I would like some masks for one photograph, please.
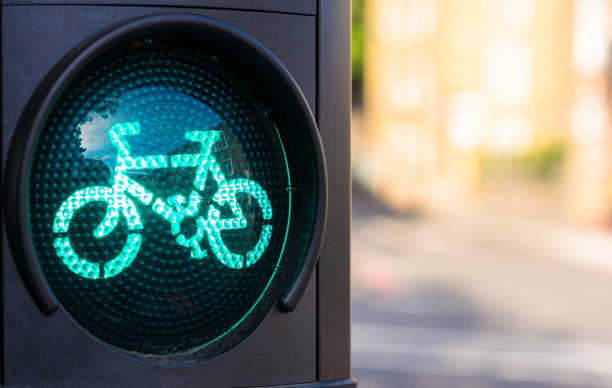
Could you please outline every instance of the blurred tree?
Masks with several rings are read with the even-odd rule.
[[[479,154],[479,163],[481,178],[488,179],[512,179],[514,180],[522,178],[537,182],[543,182],[554,183],[561,179],[564,165],[567,159],[567,144],[560,141],[553,141],[548,143],[534,146],[520,153],[507,155],[484,152]]]
[[[353,85],[354,101],[357,102],[361,101],[360,97],[363,87],[363,73],[364,51],[364,38],[365,34],[364,19],[364,4],[365,0],[353,0],[352,5],[352,81]]]

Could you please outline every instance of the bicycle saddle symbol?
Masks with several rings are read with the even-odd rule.
[[[264,220],[272,220],[272,208],[266,193],[258,183],[246,178],[226,179],[212,151],[212,147],[220,137],[220,130],[192,131],[185,133],[186,140],[202,144],[198,154],[152,155],[135,157],[131,155],[130,146],[126,137],[140,134],[140,125],[137,121],[113,124],[108,133],[110,142],[117,150],[116,162],[111,186],[89,186],[76,191],[63,202],[56,213],[53,223],[53,232],[61,235],[54,238],[54,246],[60,259],[74,273],[85,278],[96,279],[116,276],[130,266],[139,252],[142,241],[141,232],[144,227],[133,198],[147,206],[151,205],[152,210],[170,224],[170,230],[177,244],[190,249],[190,258],[198,260],[208,257],[208,251],[200,246],[205,235],[213,255],[223,264],[234,269],[249,267],[259,260],[267,248],[272,232],[272,225],[264,222],[258,241],[252,249],[245,254],[234,253],[226,246],[221,231],[247,228],[247,220],[236,198],[237,193],[243,193],[253,197],[261,208]],[[128,231],[127,239],[121,251],[113,258],[101,264],[78,255],[73,249],[67,234],[71,220],[78,209],[91,202],[106,202],[106,211],[102,221],[93,229],[93,237],[100,238],[107,236],[115,230],[121,217],[125,217]],[[128,176],[126,172],[142,169],[160,169],[164,168],[196,168],[193,188],[188,198],[175,194],[166,199],[156,198],[152,192]],[[209,172],[219,187],[213,196],[205,218],[199,211],[202,199],[198,191],[204,190]],[[181,224],[188,217],[195,217],[196,231],[191,237],[181,233]],[[227,206],[231,209],[232,218],[222,218],[218,207]]]

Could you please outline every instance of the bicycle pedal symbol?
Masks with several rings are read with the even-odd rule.
[[[215,130],[186,132],[185,139],[202,145],[198,154],[187,154],[132,156],[129,144],[126,137],[140,134],[140,125],[137,121],[113,124],[108,133],[110,142],[117,150],[116,162],[111,186],[89,186],[76,191],[63,202],[56,213],[53,223],[53,232],[61,235],[54,238],[54,246],[60,259],[74,273],[85,278],[96,279],[116,276],[130,266],[140,250],[142,241],[141,232],[144,228],[139,212],[132,198],[147,206],[169,223],[171,232],[177,244],[190,250],[190,258],[197,260],[205,259],[209,252],[200,245],[205,236],[213,256],[223,264],[234,269],[241,269],[255,264],[263,255],[271,238],[272,226],[269,222],[272,218],[272,208],[266,193],[258,183],[246,178],[226,179],[213,153],[213,146],[221,138],[221,132]],[[128,234],[122,250],[113,258],[102,264],[79,256],[74,251],[67,235],[71,219],[80,208],[92,202],[106,202],[106,211],[103,219],[93,230],[93,238],[102,238],[115,231],[121,216],[126,219]],[[164,200],[128,176],[127,172],[143,169],[164,169],[169,168],[196,168],[193,188],[188,198],[176,193]],[[246,228],[248,223],[237,200],[237,193],[243,193],[255,199],[261,209],[264,222],[258,241],[253,248],[244,254],[232,252],[223,241],[222,231]],[[218,188],[205,215],[199,215],[202,199],[198,192],[205,189],[209,172],[216,182]],[[181,225],[188,218],[195,218],[196,230],[190,237],[181,232]],[[232,213],[232,218],[221,218],[220,208],[228,205]]]

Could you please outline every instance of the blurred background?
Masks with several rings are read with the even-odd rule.
[[[353,0],[353,106],[352,129],[353,214],[352,226],[353,372],[362,387],[612,387],[612,4],[612,0]]]

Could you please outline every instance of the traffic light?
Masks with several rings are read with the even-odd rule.
[[[124,3],[99,0],[85,3],[8,1],[2,4],[2,140],[4,229],[2,267],[2,383],[7,386],[257,386],[304,384],[315,386],[351,386],[349,347],[349,230],[350,190],[348,141],[349,113],[349,2],[271,1],[255,5],[248,1],[198,1]]]

